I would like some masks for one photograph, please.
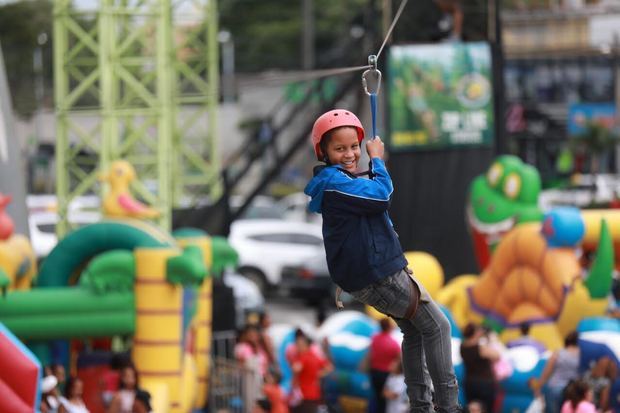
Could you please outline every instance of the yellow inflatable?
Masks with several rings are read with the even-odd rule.
[[[156,210],[140,202],[133,197],[130,190],[130,183],[136,179],[136,173],[134,168],[129,162],[122,160],[118,160],[113,162],[107,172],[99,176],[100,181],[109,182],[109,190],[103,201],[103,210],[105,215],[109,217],[128,217],[140,219],[147,219],[159,217],[160,213]]]
[[[30,242],[25,236],[13,233],[14,227],[13,221],[5,210],[6,206],[11,202],[12,196],[0,193],[0,291],[23,290],[30,289],[33,278],[37,272],[36,256]]]
[[[4,241],[0,241],[0,274],[5,274],[8,279],[8,290],[25,290],[30,289],[33,278],[37,272],[36,256],[30,242],[25,236],[18,234],[14,234]]]
[[[458,276],[450,281],[447,285],[440,290],[436,298],[436,301],[450,310],[456,324],[462,329],[469,321],[481,321],[479,320],[472,320],[472,313],[470,310],[470,302],[468,294],[468,288],[476,283],[479,279],[478,275],[468,274]]]
[[[413,272],[415,276],[424,286],[432,297],[436,297],[440,290],[444,282],[444,274],[443,269],[437,259],[427,252],[415,251],[409,251],[404,254],[409,264],[408,266]],[[386,316],[370,306],[366,306],[366,312],[372,319],[379,320]]]
[[[606,301],[596,289],[598,284],[595,278],[611,271],[611,267],[593,265],[590,277],[584,277],[574,247],[551,247],[542,233],[540,224],[525,224],[514,228],[501,240],[486,270],[478,277],[470,275],[458,277],[441,290],[437,297],[437,301],[449,308],[456,322],[461,328],[468,322],[480,322],[486,320],[500,329],[503,341],[518,337],[518,327],[524,321],[533,325],[530,334],[551,349],[561,348],[564,335],[576,328],[579,321],[585,317],[604,314]],[[609,251],[600,251],[601,262],[611,262]]]
[[[413,272],[415,276],[423,285],[432,297],[436,297],[444,282],[444,272],[442,267],[436,258],[432,255],[426,252],[416,251],[409,251],[404,254],[409,264],[409,267]]]

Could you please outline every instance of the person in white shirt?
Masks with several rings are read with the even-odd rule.
[[[89,412],[82,398],[83,392],[83,384],[82,380],[76,377],[71,377],[66,381],[65,393],[65,397],[59,397],[60,405],[58,412],[61,413],[89,413]]]
[[[389,374],[384,387],[383,394],[386,400],[386,413],[405,413],[409,411],[409,402],[406,391],[406,387],[401,360],[399,358],[393,362],[390,374]]]

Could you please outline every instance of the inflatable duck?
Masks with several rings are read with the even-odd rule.
[[[140,219],[150,219],[158,217],[161,214],[156,210],[136,200],[131,194],[129,187],[131,182],[136,179],[136,174],[134,168],[129,162],[122,160],[118,160],[113,162],[108,172],[100,177],[102,181],[108,182],[110,186],[110,190],[103,200],[103,210],[105,215],[109,217],[128,217]]]

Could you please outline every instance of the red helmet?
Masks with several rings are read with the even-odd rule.
[[[349,126],[354,128],[357,130],[358,142],[362,141],[365,133],[362,125],[359,119],[351,112],[343,109],[335,109],[322,114],[315,122],[312,131],[311,139],[318,161],[324,161],[324,155],[321,150],[320,145],[323,136],[329,131],[338,127]]]

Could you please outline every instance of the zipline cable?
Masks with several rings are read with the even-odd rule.
[[[352,72],[373,69],[373,65],[369,63],[368,65],[362,66],[347,67],[315,70],[304,71],[297,74],[288,75],[276,74],[263,76],[258,82],[264,83],[265,82],[275,83],[286,82],[298,82],[319,79],[325,77],[336,76]],[[402,0],[383,41],[376,55],[377,59],[378,59],[386,45],[408,1],[409,0]],[[247,84],[253,84],[258,81],[254,80]]]
[[[381,46],[377,54],[376,53],[377,58],[377,60],[380,56],[391,35],[392,32],[396,25],[396,24],[400,17],[408,1],[409,0],[402,0],[398,10],[397,11],[393,20],[388,30]]]

